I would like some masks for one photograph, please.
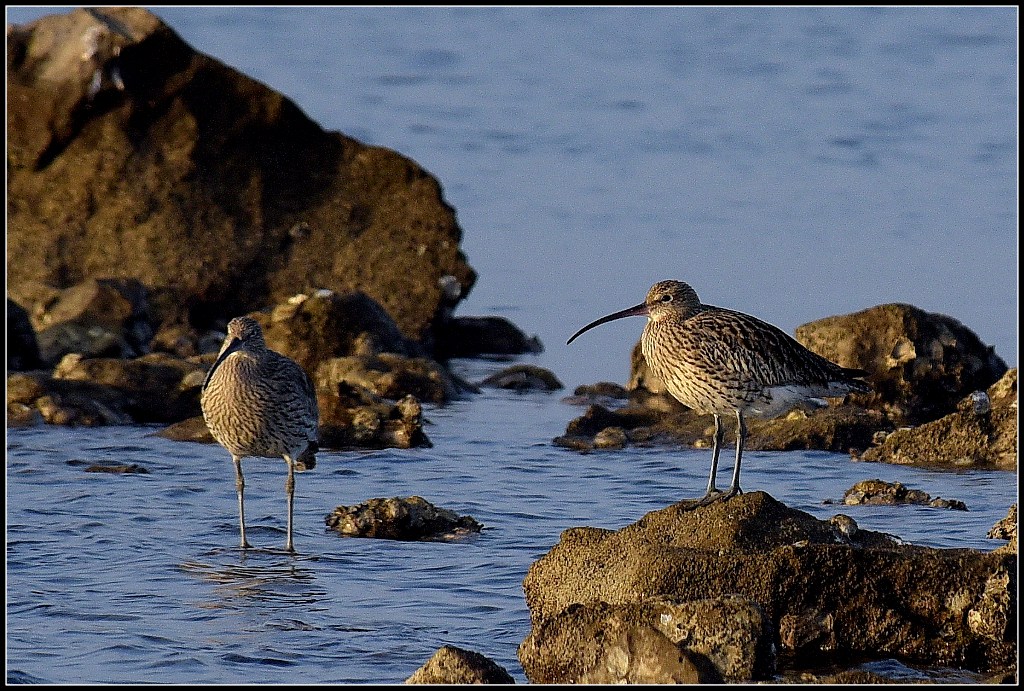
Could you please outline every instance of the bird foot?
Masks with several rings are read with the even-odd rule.
[[[712,488],[700,499],[696,502],[698,506],[707,506],[721,499],[725,496],[723,491]]]

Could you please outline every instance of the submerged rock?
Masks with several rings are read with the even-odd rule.
[[[406,680],[405,684],[515,684],[513,677],[505,669],[482,654],[450,645],[444,645],[429,660]]]
[[[487,387],[509,389],[520,391],[538,390],[543,391],[553,391],[563,389],[563,385],[552,372],[546,369],[532,365],[520,364],[511,366],[489,376],[479,383],[479,387]]]
[[[559,644],[545,646],[540,633],[554,621],[581,613],[577,632],[590,631],[588,611],[601,606],[645,606],[652,597],[687,603],[735,595],[756,603],[772,626],[773,638],[789,646],[780,662],[791,668],[813,667],[823,653],[881,659],[894,657],[914,663],[963,667],[978,671],[1007,669],[1016,658],[1016,555],[957,549],[936,549],[903,544],[888,536],[863,529],[853,530],[782,505],[763,492],[752,492],[702,506],[688,500],[651,513],[618,531],[578,527],[564,531],[558,544],[530,566],[523,584],[536,644],[519,657],[530,680],[546,679],[549,669],[581,670],[593,661],[592,642],[582,635],[575,646]],[[691,637],[686,646],[692,650],[699,641]]]
[[[480,531],[483,526],[470,516],[460,516],[449,510],[437,507],[419,496],[413,496],[406,498],[382,498],[372,499],[358,505],[337,507],[325,519],[328,527],[347,537],[362,537],[412,541],[454,541]]]
[[[85,472],[100,473],[123,474],[148,474],[149,472],[146,468],[137,464],[108,465],[106,464],[93,464],[85,468]]]

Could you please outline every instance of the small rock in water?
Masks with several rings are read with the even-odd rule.
[[[449,510],[437,507],[419,496],[412,496],[407,498],[375,498],[355,506],[339,506],[325,518],[326,525],[344,536],[377,538],[412,541],[454,541],[479,532],[483,526],[470,516],[460,516]]]
[[[510,389],[521,391],[533,390],[552,391],[562,389],[563,385],[552,372],[543,368],[531,365],[514,365],[484,379],[478,386]]]
[[[454,646],[446,645],[439,649],[427,662],[405,681],[406,684],[514,684],[514,679],[505,669],[482,654]]]
[[[907,488],[899,482],[889,483],[877,479],[861,481],[845,492],[843,504],[850,505],[868,504],[881,505],[914,504],[931,506],[938,508],[946,508],[966,511],[967,508],[963,501],[938,498],[933,499],[926,493],[920,490]]]

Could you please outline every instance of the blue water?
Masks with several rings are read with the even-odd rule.
[[[155,9],[190,44],[283,92],[322,126],[405,153],[439,178],[465,232],[463,248],[481,278],[458,313],[503,315],[544,342],[545,352],[521,360],[551,369],[567,386],[625,379],[642,320],[611,323],[566,348],[564,340],[584,322],[640,301],[651,282],[670,277],[689,281],[705,301],[755,314],[791,332],[807,321],[890,302],[906,302],[960,319],[1010,364],[1017,364],[1017,12],[1015,8],[643,8],[221,8]],[[257,551],[239,552],[233,472],[222,448],[150,438],[150,427],[8,430],[7,468],[7,670],[14,681],[150,683],[401,682],[445,643],[480,651],[525,681],[514,652],[530,628],[521,585],[527,567],[573,525],[619,528],[655,509],[704,491],[709,450],[635,448],[582,455],[550,444],[582,410],[549,395],[490,391],[442,409],[425,409],[432,449],[323,453],[315,471],[298,476],[295,559],[283,555],[284,463],[247,461],[247,511]],[[931,546],[992,549],[1002,544],[983,537],[1017,497],[1016,473],[935,471],[852,462],[843,454],[750,452],[744,459],[744,485],[822,517],[845,512],[865,527]],[[323,516],[338,505],[410,493],[478,519],[487,527],[479,537],[456,545],[343,539],[324,530]],[[968,503],[969,513],[915,507],[846,507],[825,504],[856,482],[874,476]],[[85,473],[79,461],[141,464],[151,473],[125,476]],[[504,363],[459,362],[466,375],[477,381]],[[47,12],[41,8],[9,8],[8,21],[27,21]]]

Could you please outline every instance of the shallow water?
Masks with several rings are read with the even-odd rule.
[[[284,554],[284,465],[279,461],[245,460],[249,540],[258,548],[243,554],[238,547],[237,511],[230,457],[218,446],[163,440],[144,427],[14,429],[8,432],[7,634],[8,679],[63,683],[362,683],[403,681],[445,643],[483,652],[525,682],[515,651],[530,630],[522,583],[527,567],[557,542],[561,531],[572,526],[623,527],[650,511],[702,493],[710,460],[708,450],[652,448],[578,454],[549,443],[581,409],[561,402],[558,395],[488,391],[471,400],[425,411],[432,449],[320,453],[316,469],[297,476],[295,558]],[[851,461],[847,456],[820,452],[749,452],[745,458],[743,484],[822,518],[845,512],[866,529],[881,530],[918,544],[991,550],[1003,544],[984,536],[1017,497],[1013,472],[941,472]],[[323,518],[336,506],[373,498],[415,495],[481,521],[483,533],[459,544],[401,542],[340,537],[326,530]],[[925,508],[826,505],[856,481],[875,477],[900,482],[931,494],[966,501],[969,512]],[[150,473],[125,475],[84,472],[90,464],[140,464]]]
[[[625,380],[641,320],[610,323],[565,348],[566,337],[597,316],[637,303],[652,282],[666,278],[687,279],[707,302],[755,314],[791,332],[801,323],[886,302],[906,302],[962,320],[1012,366],[1017,363],[1017,11],[1011,8],[643,8],[220,8],[154,9],[193,46],[285,93],[322,126],[407,154],[439,178],[465,232],[463,248],[480,277],[459,314],[501,314],[544,342],[546,352],[520,360],[549,368],[567,385]],[[514,652],[529,630],[521,583],[527,567],[574,525],[619,528],[654,510],[704,491],[709,450],[637,449],[580,454],[550,444],[582,410],[547,395],[490,391],[442,409],[426,409],[433,449],[322,454],[316,469],[297,478],[297,559],[283,555],[284,463],[246,460],[248,515],[256,551],[239,552],[232,465],[222,448],[151,438],[149,427],[9,430],[7,463],[8,677],[9,681],[233,683],[401,682],[445,643],[480,651],[525,681]],[[864,527],[935,547],[996,548],[984,535],[1016,498],[1016,473],[935,471],[857,463],[837,453],[748,453],[742,483],[820,517],[846,512]],[[487,525],[480,537],[454,545],[343,539],[324,530],[324,515],[338,505],[414,493]],[[856,481],[876,477],[966,502],[971,511],[828,505]],[[139,463],[146,475],[86,474],[83,462]],[[475,382],[502,364],[475,360],[459,364]],[[9,8],[8,21],[31,21],[47,9]]]

